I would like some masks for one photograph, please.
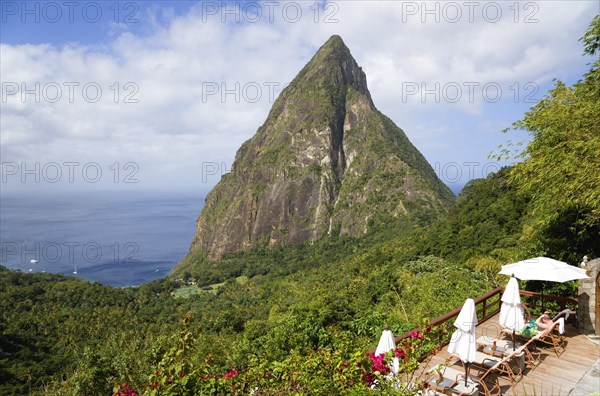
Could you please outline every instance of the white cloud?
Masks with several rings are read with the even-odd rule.
[[[274,22],[269,22],[266,7],[258,23],[248,23],[257,17],[249,7],[239,23],[232,23],[235,15],[219,13],[208,15],[205,1],[181,16],[168,5],[157,4],[140,17],[139,27],[128,30],[121,24],[108,27],[106,39],[101,45],[85,44],[85,37],[76,37],[83,44],[67,43],[12,45],[4,42],[0,47],[3,90],[1,121],[2,162],[67,161],[93,161],[104,164],[135,162],[140,166],[140,186],[166,188],[195,185],[199,189],[210,187],[202,182],[203,162],[225,163],[228,170],[238,145],[252,136],[265,119],[272,104],[268,94],[274,82],[279,93],[331,34],[340,34],[366,73],[375,104],[402,127],[432,162],[442,162],[459,155],[481,159],[506,136],[469,130],[496,110],[507,115],[505,126],[523,114],[523,103],[510,107],[511,84],[533,81],[542,85],[555,77],[571,79],[580,75],[585,68],[578,39],[586,28],[594,11],[594,2],[536,2],[537,8],[520,10],[518,23],[510,7],[518,3],[501,3],[503,15],[495,24],[476,13],[470,23],[465,6],[459,23],[447,23],[454,14],[441,14],[445,3],[438,3],[440,23],[436,23],[434,14],[413,13],[423,2],[332,2],[317,11],[313,3],[287,2],[273,8]],[[486,101],[480,88],[491,81],[503,87],[503,102],[495,107]],[[437,104],[434,95],[406,94],[407,83],[433,90],[439,82],[442,96]],[[458,103],[448,103],[443,94],[453,94],[448,84],[457,84],[463,91]],[[38,104],[32,94],[21,96],[22,82],[30,91],[40,84]],[[468,81],[479,83],[469,101]],[[51,103],[57,85],[63,91],[59,101]],[[296,5],[302,4],[302,17],[294,23]],[[103,91],[97,103],[90,103],[98,87]],[[522,23],[526,16],[538,19],[537,23]],[[16,95],[5,95],[16,85]],[[224,88],[235,92],[222,96]],[[469,142],[469,150],[462,149]]]

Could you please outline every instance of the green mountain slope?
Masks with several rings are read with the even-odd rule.
[[[464,262],[471,258],[491,255],[508,260],[516,257],[505,257],[506,249],[514,249],[522,233],[528,207],[529,196],[518,193],[517,189],[509,184],[507,178],[511,168],[503,168],[498,172],[490,175],[485,179],[478,179],[470,181],[463,189],[457,202],[448,213],[441,217],[426,230],[428,234],[422,247],[422,253],[447,258]]]

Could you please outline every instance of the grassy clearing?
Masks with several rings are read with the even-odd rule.
[[[190,285],[181,286],[181,287],[172,292],[172,295],[177,298],[188,298],[192,295],[201,293],[206,292],[216,294],[218,289],[225,285],[225,281],[220,283],[217,283],[206,286]],[[248,282],[249,278],[246,276],[240,276],[235,278],[235,281],[240,284],[244,284]]]

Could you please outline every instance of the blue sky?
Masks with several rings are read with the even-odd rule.
[[[526,132],[500,133],[546,94],[556,78],[572,84],[584,74],[591,59],[583,57],[579,39],[598,10],[598,1],[472,2],[357,1],[177,2],[82,2],[5,2],[1,2],[0,67],[2,77],[1,130],[2,192],[116,189],[126,191],[163,190],[205,193],[230,169],[237,148],[263,123],[275,97],[332,34],[340,34],[365,72],[375,105],[401,127],[446,183],[458,187],[469,179],[481,177],[503,165],[488,159],[487,155],[505,141],[527,141]]]

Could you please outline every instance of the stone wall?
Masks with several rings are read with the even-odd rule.
[[[591,277],[588,279],[579,280],[579,294],[578,317],[578,324],[579,330],[586,334],[595,334],[600,335],[600,328],[597,328],[596,323],[596,308],[597,306],[596,299],[600,298],[597,294],[597,286],[598,278],[600,275],[600,259],[595,259],[587,262],[587,274]]]

